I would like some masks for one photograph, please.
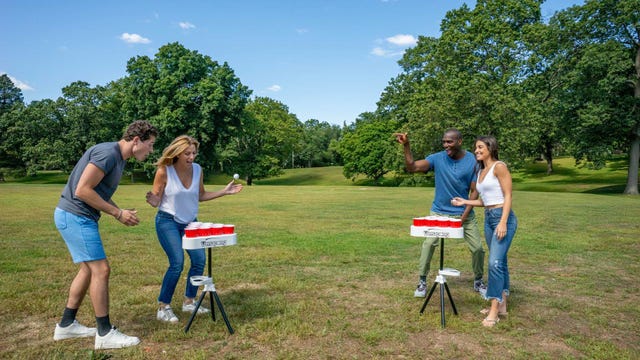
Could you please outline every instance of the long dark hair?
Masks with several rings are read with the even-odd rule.
[[[480,141],[484,143],[489,151],[490,155],[493,160],[499,160],[499,156],[498,149],[499,151],[498,143],[495,137],[490,135],[483,135],[485,136],[480,136],[476,138],[476,142]],[[484,162],[480,160],[477,160],[477,165],[480,170],[485,168]]]

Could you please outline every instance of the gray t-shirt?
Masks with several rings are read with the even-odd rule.
[[[122,157],[118,142],[108,142],[95,145],[87,150],[74,167],[63,190],[57,207],[63,210],[98,221],[100,217],[100,212],[74,196],[80,178],[87,165],[91,163],[101,169],[104,173],[104,177],[94,189],[103,200],[109,201],[116,190],[121,178],[126,162]]]

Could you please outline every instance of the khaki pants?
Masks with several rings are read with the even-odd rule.
[[[474,213],[470,213],[462,225],[464,230],[464,238],[468,245],[472,259],[472,266],[474,274],[474,280],[483,279],[484,259],[485,252],[482,246],[482,242],[477,221]],[[427,276],[430,269],[430,263],[435,249],[439,244],[439,238],[426,238],[423,243],[419,263],[419,276]],[[432,212],[429,215],[442,216],[447,216],[457,218],[461,216],[454,216]]]

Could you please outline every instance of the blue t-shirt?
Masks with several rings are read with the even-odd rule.
[[[428,156],[426,158],[430,165],[429,170],[434,172],[435,176],[435,194],[431,209],[434,212],[460,216],[464,211],[465,207],[455,206],[451,205],[451,198],[458,197],[468,199],[471,184],[475,181],[475,177],[476,159],[470,152],[466,151],[464,157],[458,160],[453,159],[447,155],[446,151],[442,151]]]
[[[63,190],[57,207],[63,210],[98,221],[100,217],[100,212],[74,196],[80,178],[87,165],[90,163],[101,169],[104,173],[104,177],[94,189],[102,199],[108,202],[116,190],[121,178],[126,162],[122,157],[118,142],[109,142],[95,145],[87,150],[74,167]]]

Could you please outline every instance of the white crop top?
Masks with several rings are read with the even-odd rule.
[[[189,188],[185,188],[178,176],[173,166],[166,166],[167,172],[167,181],[160,204],[158,209],[174,216],[174,220],[179,223],[187,224],[195,220],[198,214],[200,181],[201,167],[196,163],[192,163],[192,170],[193,172],[191,185]]]
[[[496,205],[504,203],[504,194],[500,185],[499,181],[495,175],[494,172],[495,165],[499,162],[495,162],[492,166],[488,171],[485,177],[481,183],[480,180],[480,172],[478,172],[478,178],[476,182],[476,188],[480,195],[485,206],[489,206]]]

